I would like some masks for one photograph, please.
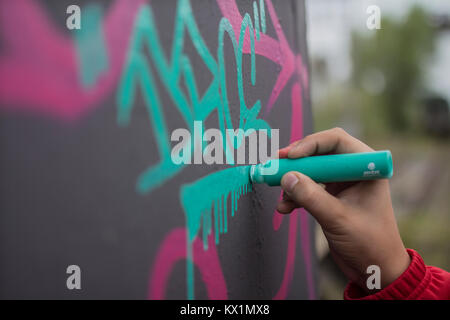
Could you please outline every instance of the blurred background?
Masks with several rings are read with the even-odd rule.
[[[338,126],[365,142],[375,149],[391,149],[394,161],[394,176],[391,182],[393,203],[401,235],[406,247],[413,248],[421,254],[427,264],[450,270],[450,110],[450,0],[415,1],[411,0],[370,0],[307,0],[308,43],[311,66],[311,88],[314,123],[314,132]],[[328,252],[328,246],[321,230],[317,227],[317,251],[320,261],[320,299],[341,299],[347,280],[334,264]],[[365,11],[371,4],[380,7],[381,28],[370,30],[365,23],[372,14]]]

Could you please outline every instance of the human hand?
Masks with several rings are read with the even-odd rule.
[[[281,213],[291,213],[295,208],[303,207],[314,217],[321,226],[329,245],[332,257],[348,279],[357,283],[360,287],[369,292],[366,283],[367,276],[366,271],[368,266],[375,265],[380,267],[382,289],[399,277],[409,266],[410,258],[404,246],[399,234],[392,206],[388,179],[355,182],[331,183],[324,186],[316,183],[301,173],[292,171],[283,176],[281,183],[284,192],[282,200],[277,204],[277,210]],[[335,128],[310,135],[278,151],[280,157],[297,158],[325,154],[349,153],[374,151],[370,147],[348,134],[340,128]]]

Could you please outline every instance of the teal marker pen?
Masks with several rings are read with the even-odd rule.
[[[380,179],[392,178],[393,172],[392,156],[389,150],[381,151],[361,153],[353,153],[332,155],[314,156],[296,159],[272,159],[263,164],[252,165],[250,169],[250,178],[253,183],[265,183],[271,186],[276,186],[280,185],[283,175],[290,171],[297,171],[309,176],[312,180],[322,183],[352,181]],[[274,165],[273,161],[278,161],[278,170],[274,173]]]

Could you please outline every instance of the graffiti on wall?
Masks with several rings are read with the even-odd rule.
[[[0,107],[44,116],[75,125],[80,118],[85,117],[108,95],[115,94],[117,105],[117,125],[122,126],[132,125],[132,110],[135,103],[137,88],[141,87],[149,122],[156,139],[160,162],[148,168],[137,177],[136,191],[144,197],[186,168],[182,165],[176,165],[171,161],[169,136],[155,79],[159,78],[190,131],[195,120],[206,120],[212,112],[217,112],[219,129],[223,132],[227,129],[270,129],[270,125],[264,118],[272,109],[283,89],[291,92],[291,124],[290,141],[302,138],[302,97],[307,90],[308,74],[300,54],[294,52],[287,41],[271,0],[253,1],[253,12],[241,14],[235,1],[216,0],[223,17],[217,27],[218,48],[216,52],[210,52],[197,25],[189,0],[178,0],[177,5],[170,54],[166,55],[159,38],[160,31],[155,21],[151,1],[115,0],[106,12],[96,5],[88,5],[83,12],[83,27],[73,38],[59,32],[36,1],[30,0],[13,1],[0,1],[0,33],[3,48],[0,58]],[[227,299],[227,287],[217,251],[220,237],[228,232],[228,220],[236,215],[239,199],[253,189],[248,180],[248,166],[236,166],[213,173],[180,187],[179,198],[185,217],[185,226],[169,230],[160,245],[149,276],[148,298],[162,300],[174,266],[178,261],[186,261],[186,298],[194,299],[194,267],[198,268],[210,299]],[[297,210],[287,218],[274,211],[273,218],[273,231],[277,232],[285,219],[289,225],[286,261],[282,280],[274,299],[286,298],[292,281],[298,234],[306,272],[305,276],[310,299],[315,296],[311,264],[311,246],[306,211]],[[251,86],[258,81],[254,56],[262,56],[281,67],[267,102],[258,100],[250,106],[246,103],[243,79],[243,55],[250,55],[250,72]],[[231,40],[236,66],[236,85],[239,101],[239,123],[232,123],[227,92],[227,76],[225,71],[224,38]],[[212,76],[211,81],[204,92],[199,92],[190,58],[183,50],[187,35]],[[268,21],[274,26],[276,37],[267,36],[266,28]],[[181,77],[186,85],[188,96],[180,88]],[[149,65],[149,58],[153,61],[155,75]],[[293,77],[295,82],[290,88],[287,84]],[[27,19],[21,19],[23,12],[27,12]],[[23,30],[19,37],[14,30]],[[149,56],[144,55],[144,50],[148,50]],[[18,28],[17,23],[26,24]],[[226,157],[231,151],[225,150]]]

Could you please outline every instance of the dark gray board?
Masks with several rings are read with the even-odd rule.
[[[147,194],[137,192],[136,185],[139,175],[159,159],[154,133],[141,92],[137,94],[129,125],[119,127],[117,119],[117,93],[119,84],[117,80],[111,89],[74,121],[45,111],[45,103],[16,99],[13,94],[2,94],[0,101],[0,298],[39,298],[88,299],[107,298],[144,299],[150,297],[152,271],[158,251],[164,239],[171,230],[184,227],[186,222],[179,198],[180,186],[222,169],[224,165],[187,166],[182,171]],[[229,217],[228,233],[221,235],[217,250],[226,285],[227,297],[231,299],[272,299],[279,290],[286,267],[289,227],[289,218],[285,217],[279,230],[273,231],[273,216],[280,189],[259,185],[252,192],[240,198],[238,210],[233,218]],[[260,55],[256,55],[256,85],[252,86],[250,80],[250,55],[243,54],[243,76],[245,99],[250,105],[259,99],[263,107],[262,116],[274,128],[280,128],[280,146],[289,144],[291,129],[291,87],[300,80],[293,74],[282,89],[270,113],[264,115],[264,110],[281,69],[280,65]],[[91,3],[101,4],[105,17],[115,5],[115,1],[42,1],[25,1],[23,27],[6,27],[0,37],[0,57],[4,62],[10,48],[5,34],[13,32],[20,43],[31,12],[37,8],[42,11],[55,32],[69,39],[73,38],[73,32],[66,29],[66,7],[71,4],[80,4],[81,10]],[[308,64],[304,1],[273,1],[273,5],[290,48]],[[312,219],[308,217],[311,259],[310,275],[314,285],[308,287],[306,264],[302,250],[300,218],[297,224],[294,272],[287,290],[287,299],[305,299],[314,297],[315,283],[314,231]],[[218,28],[222,13],[216,1],[190,0],[192,10],[200,32],[212,54],[216,56],[218,43]],[[171,52],[177,1],[149,1],[166,58]],[[158,89],[168,132],[186,126],[148,57]],[[186,298],[186,260],[180,259],[175,263],[166,284],[165,298]],[[190,58],[199,91],[204,91],[212,79],[191,42],[187,39],[183,51]],[[308,86],[302,83],[303,134],[313,131]],[[66,286],[66,267],[73,264],[81,267],[81,290],[68,290]],[[231,80],[236,73],[236,65],[230,41],[225,37],[224,52],[227,77]],[[239,106],[237,90],[231,88],[235,81],[229,80],[228,92],[233,123],[239,122]],[[195,268],[195,299],[209,298],[201,273]],[[252,1],[236,1],[241,15],[248,11],[253,20]],[[267,35],[276,39],[276,33],[266,6]],[[213,112],[205,121],[207,127],[217,127],[217,113]],[[23,47],[17,52],[26,56],[29,43],[22,43]],[[9,0],[0,0],[3,9],[8,6]],[[132,16],[136,12],[121,12]],[[41,77],[47,77],[45,68]],[[75,99],[69,93],[67,99]]]

